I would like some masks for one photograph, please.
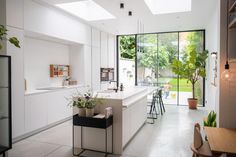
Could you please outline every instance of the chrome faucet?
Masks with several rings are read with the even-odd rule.
[[[70,77],[68,76],[64,76],[62,82],[62,86],[68,86],[69,85],[69,81]]]

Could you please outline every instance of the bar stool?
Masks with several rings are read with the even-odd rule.
[[[154,91],[152,95],[152,99],[151,104],[146,105],[149,107],[150,107],[149,113],[148,114],[147,119],[152,119],[152,122],[148,122],[146,123],[153,124],[155,123],[155,119],[157,119],[157,117],[159,114],[159,108],[156,106],[158,101],[158,91]],[[157,111],[158,108],[158,113]]]
[[[162,97],[162,89],[160,89],[158,90],[157,99],[158,103],[160,107],[161,114],[162,116],[164,111],[165,113],[165,109]]]

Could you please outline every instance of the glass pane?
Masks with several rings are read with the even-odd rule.
[[[135,85],[135,51],[136,49],[135,36],[120,36],[119,39],[119,83],[124,83],[122,84],[126,87],[133,86]]]
[[[143,86],[153,86],[157,85],[158,66],[159,60],[158,62],[157,49],[157,34],[148,34],[146,35],[138,35],[137,38],[137,80],[137,84]]]
[[[178,58],[178,33],[165,33],[161,34],[158,34],[157,39],[158,37],[158,58],[159,62],[158,67],[158,85],[162,87],[163,91],[163,100],[164,104],[166,104],[177,105],[178,95],[178,78],[172,71],[171,65],[173,61],[173,60]]]
[[[196,52],[201,53],[204,49],[204,32],[202,31],[194,31],[192,32],[183,32],[179,33],[179,58],[180,60],[184,60],[188,55],[190,51],[192,48],[196,49]],[[193,96],[192,89],[192,85],[186,78],[182,78],[180,79],[179,92],[179,104],[184,105],[188,104],[187,103],[187,98],[192,98]],[[196,97],[198,100],[198,104],[202,106],[203,104],[203,79],[201,79],[196,83],[195,88],[195,93]]]

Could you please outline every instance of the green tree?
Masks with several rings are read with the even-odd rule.
[[[135,40],[135,36],[120,36],[119,40],[120,42],[120,50],[121,58],[132,59],[136,58],[135,57],[135,49],[136,45]]]

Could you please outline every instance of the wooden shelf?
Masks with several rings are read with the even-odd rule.
[[[50,77],[59,77],[70,76],[70,66],[68,65],[59,65],[51,64],[50,67]]]
[[[229,29],[236,28],[236,17],[231,23],[230,21],[229,28]]]
[[[234,1],[234,2],[231,6],[229,10],[229,13],[233,12],[236,6],[236,1]]]

